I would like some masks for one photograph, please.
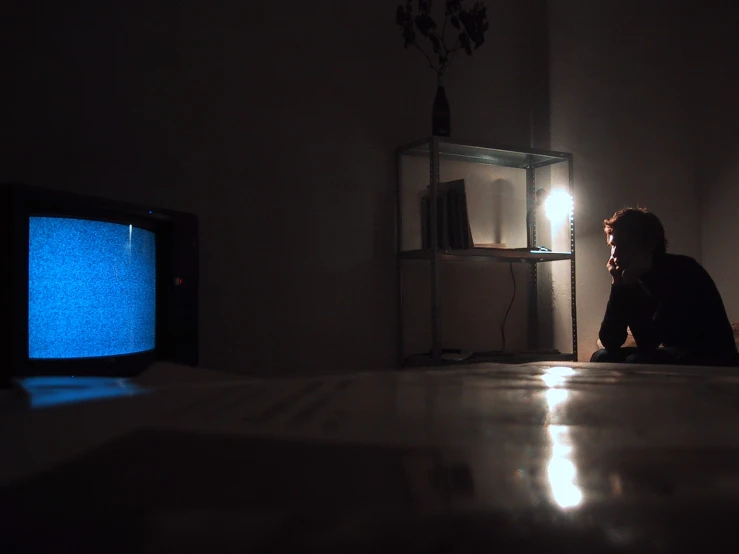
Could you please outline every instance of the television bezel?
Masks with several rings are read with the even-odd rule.
[[[8,189],[10,210],[8,227],[10,247],[7,251],[10,283],[4,283],[4,291],[10,296],[5,304],[9,307],[11,329],[9,345],[10,355],[10,377],[15,378],[46,375],[91,376],[132,376],[140,373],[157,360],[172,359],[175,347],[167,327],[171,322],[174,282],[177,277],[173,261],[174,247],[174,227],[178,220],[185,219],[191,224],[196,221],[194,215],[88,196],[23,185],[10,185]],[[81,358],[37,359],[29,358],[28,327],[29,231],[30,217],[55,217],[107,222],[132,226],[154,232],[156,248],[156,272],[155,345],[153,349],[142,352],[100,357]]]

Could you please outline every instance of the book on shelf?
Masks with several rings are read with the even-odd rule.
[[[506,248],[505,244],[499,243],[475,243],[471,232],[464,178],[447,182],[439,183],[437,190],[437,242],[439,250],[456,249],[489,248]],[[430,186],[421,195],[421,213],[422,249],[431,249],[431,213]]]

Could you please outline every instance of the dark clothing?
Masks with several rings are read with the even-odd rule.
[[[605,349],[614,355],[625,342],[629,326],[640,353],[654,352],[660,345],[682,351],[682,358],[736,361],[737,351],[732,329],[719,293],[711,277],[698,262],[687,256],[668,254],[655,256],[652,269],[632,285],[613,285],[599,334],[600,339]]]
[[[716,366],[739,366],[739,358],[736,354],[717,355],[700,354],[683,349],[664,347],[651,350],[644,350],[634,347],[622,347],[618,349],[609,351],[604,349],[596,351],[591,357],[590,362],[607,363],[648,364],[677,365]]]

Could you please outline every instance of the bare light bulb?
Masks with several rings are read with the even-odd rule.
[[[545,211],[547,218],[551,221],[559,221],[568,217],[572,214],[574,206],[572,197],[566,192],[562,190],[555,190],[550,192],[544,203]]]

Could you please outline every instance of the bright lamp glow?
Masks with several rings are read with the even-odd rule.
[[[545,201],[545,212],[550,221],[559,221],[568,217],[572,214],[573,208],[573,199],[568,193],[562,190],[555,190],[550,193]]]

